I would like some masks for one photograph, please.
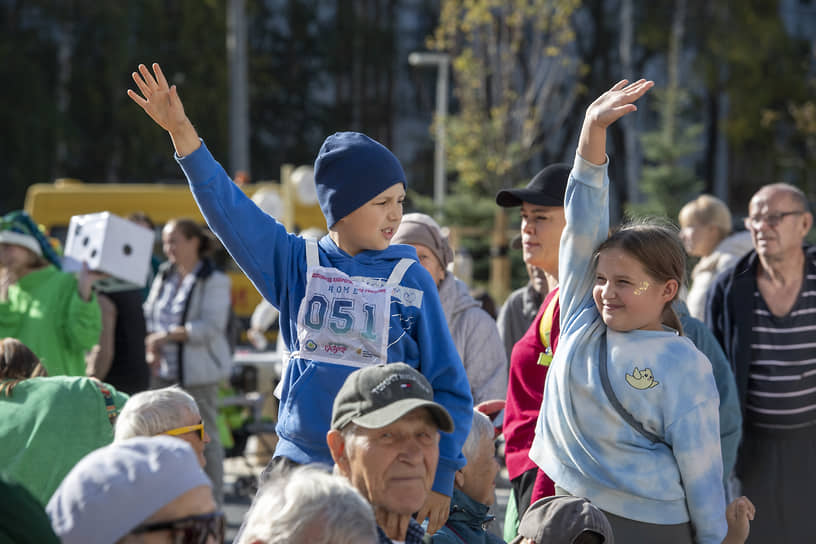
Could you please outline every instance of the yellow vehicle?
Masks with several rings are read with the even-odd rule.
[[[45,227],[50,234],[64,243],[71,216],[106,211],[125,217],[136,211],[145,212],[159,228],[171,218],[186,217],[205,223],[187,184],[136,183],[86,183],[76,180],[59,179],[52,184],[40,183],[29,186],[26,195],[24,209],[37,223]],[[317,204],[305,205],[299,201],[291,185],[288,181],[293,170],[289,164],[282,168],[282,178],[287,181],[282,185],[276,182],[261,182],[241,187],[249,197],[262,189],[275,192],[279,195],[283,211],[280,218],[290,231],[315,227],[325,230],[325,220]],[[262,297],[226,252],[221,249],[215,258],[231,278],[233,311],[245,323]]]

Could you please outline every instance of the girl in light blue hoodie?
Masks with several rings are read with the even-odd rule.
[[[627,225],[607,238],[609,228],[607,159],[605,149],[607,127],[624,115],[637,110],[633,103],[651,88],[654,82],[642,80],[629,85],[624,79],[598,98],[587,110],[565,198],[566,227],[561,238],[559,266],[561,306],[561,333],[558,351],[550,367],[530,457],[553,479],[560,491],[585,497],[607,513],[619,542],[691,542],[719,544],[727,533],[719,435],[718,395],[710,363],[681,332],[679,321],[670,307],[685,276],[685,253],[675,230],[656,224]]]

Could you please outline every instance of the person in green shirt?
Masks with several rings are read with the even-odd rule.
[[[0,388],[0,473],[23,485],[40,503],[44,505],[74,465],[88,453],[113,442],[115,417],[124,405],[129,396],[94,378],[58,376],[15,380],[13,388]]]
[[[6,215],[0,221],[0,337],[13,337],[25,343],[40,359],[50,376],[62,375],[85,376],[84,352],[91,349],[99,340],[101,329],[100,309],[91,287],[96,276],[84,266],[78,277],[60,270],[60,260],[43,233],[25,212],[17,211]]]

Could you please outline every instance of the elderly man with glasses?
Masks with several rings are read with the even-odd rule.
[[[805,542],[812,538],[810,497],[816,485],[816,335],[816,249],[803,243],[814,221],[805,194],[794,186],[779,183],[763,186],[751,199],[745,225],[751,234],[754,249],[717,278],[709,294],[706,311],[706,321],[721,344],[734,370],[743,413],[743,440],[738,455],[736,474],[743,486],[742,492],[755,502],[758,515],[752,529],[752,540],[759,542]]]

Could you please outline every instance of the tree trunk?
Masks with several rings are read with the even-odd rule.
[[[68,20],[60,25],[56,33],[57,39],[57,77],[55,93],[56,97],[56,106],[59,123],[56,133],[54,165],[54,172],[52,178],[64,177],[69,153],[67,131],[70,103],[70,83],[72,71],[72,62],[74,46],[74,24]]]
[[[687,0],[676,0],[672,23],[667,62],[667,81],[666,96],[663,114],[663,137],[666,145],[670,146],[674,140],[676,125],[675,121],[678,107],[678,96],[680,61],[684,32]]]
[[[633,116],[625,116],[621,121],[623,134],[625,165],[626,197],[629,203],[638,203],[642,201],[642,196],[639,189],[640,167],[640,149],[638,143],[636,123],[637,118]],[[634,32],[633,26],[633,0],[622,0],[620,14],[620,41],[619,48],[623,75],[631,81],[637,77],[635,73],[632,59],[633,36]]]

